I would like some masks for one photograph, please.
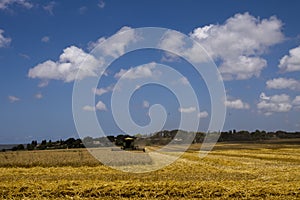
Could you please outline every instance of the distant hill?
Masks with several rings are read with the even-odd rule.
[[[18,146],[18,144],[0,144],[0,150],[4,150],[2,149],[8,150],[13,148],[14,147]]]

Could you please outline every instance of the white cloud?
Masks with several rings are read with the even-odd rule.
[[[104,94],[113,90],[115,88],[113,87],[115,86],[111,85],[105,88],[94,88],[92,89],[93,93],[99,96],[103,95]]]
[[[4,10],[9,8],[9,6],[13,6],[11,5],[16,4],[27,9],[29,9],[33,7],[33,4],[26,0],[0,0],[0,10]]]
[[[206,111],[202,111],[204,112],[199,112],[197,116],[199,117],[197,118],[204,118],[208,117],[208,112]]]
[[[243,14],[238,14],[228,19],[223,25],[212,25],[196,28],[191,34],[192,38],[196,39],[208,52],[210,56],[216,60],[221,60],[220,72],[228,79],[237,79],[239,80],[248,79],[254,76],[258,77],[263,69],[267,64],[266,60],[260,57],[271,46],[283,41],[284,37],[282,30],[282,22],[273,16],[268,19],[261,19],[253,17],[248,12]]]
[[[3,35],[4,31],[5,30],[0,29],[0,48],[5,47],[9,45],[11,41],[11,38],[8,38]]]
[[[292,102],[292,103],[294,107],[297,111],[300,111],[300,96],[296,96]]]
[[[156,70],[156,65],[158,64],[154,62],[150,62],[152,63],[149,63],[132,68],[131,68],[127,70],[122,69],[117,73],[116,73],[114,77],[116,78],[120,78],[121,77],[125,79],[136,79],[154,77],[152,76],[156,77],[160,75],[161,73],[160,71]]]
[[[41,38],[41,41],[45,43],[49,42],[50,41],[50,37],[49,36],[45,36]]]
[[[196,111],[196,107],[190,106],[192,107],[184,108],[179,108],[178,111],[182,113],[191,113]]]
[[[97,103],[95,108],[98,110],[102,111],[106,111],[107,110],[106,106],[102,101],[98,101],[98,103]]]
[[[231,79],[243,80],[248,79],[254,76],[259,77],[262,70],[264,68],[268,65],[267,64],[266,60],[262,59],[263,58],[256,57],[238,56],[240,57],[229,59],[224,61],[219,68],[224,80],[233,80]]]
[[[198,44],[192,44],[192,47],[188,48],[186,46],[185,36],[177,31],[170,30],[165,32],[159,44],[158,43],[158,48],[164,49],[169,51],[172,52],[171,54],[167,53],[162,57],[162,61],[171,62],[178,61],[176,60],[177,58],[179,62],[179,58],[175,55],[181,55],[186,57],[192,61],[198,63],[200,63],[204,61],[206,62],[207,60],[207,56],[205,51],[201,48],[199,48]]]
[[[247,103],[245,103],[240,99],[235,99],[233,100],[226,100],[224,103],[227,108],[238,109],[249,109],[250,107],[251,106]]]
[[[262,101],[258,103],[257,106],[259,110],[264,110],[264,112],[266,115],[270,115],[274,113],[272,112],[289,112],[287,111],[291,110],[292,107],[293,106],[288,103],[278,103]]]
[[[90,51],[94,49],[96,47],[107,40],[106,39],[105,37],[102,37],[100,38],[96,41],[95,42],[91,41],[88,43],[88,50],[90,50]]]
[[[264,99],[261,98],[259,103],[257,105],[258,110],[268,116],[273,114],[275,112],[279,112],[277,113],[283,112],[287,112],[291,110],[292,109],[292,105],[290,101],[290,97],[288,95],[284,94],[280,94],[280,95],[267,96],[266,95]],[[261,95],[262,96],[263,92]]]
[[[300,46],[297,47],[293,49],[289,50],[289,55],[286,55],[281,58],[280,62],[279,67],[282,71],[287,72],[300,71]]]
[[[270,97],[266,96],[265,93],[262,92],[260,95],[260,99],[265,100],[270,100]]]
[[[282,103],[290,101],[290,97],[286,94],[281,94],[279,95],[274,95],[270,97],[270,101],[278,103]]]
[[[79,80],[85,78],[85,77],[96,76],[102,72],[103,61],[98,60],[91,55],[85,52],[81,49],[72,45],[71,47],[66,48],[60,56],[58,61],[56,62],[49,60],[34,67],[29,70],[28,75],[31,78],[37,78],[45,80],[53,79],[58,80],[62,80],[66,82],[70,82],[79,79]],[[85,62],[85,66],[80,66],[83,61]],[[77,74],[78,70],[80,73]]]
[[[158,46],[163,49],[167,49],[171,50],[175,53],[180,54],[182,54],[183,51],[187,49],[184,48],[185,43],[184,40],[184,36],[175,31],[170,31],[172,30],[165,32],[164,36]],[[171,55],[175,55],[173,54],[168,54]],[[167,56],[169,55],[167,54],[166,54]]]
[[[117,58],[125,53],[125,49],[128,45],[129,44],[134,42],[138,40],[139,38],[135,32],[134,29],[130,28],[131,27],[124,26],[113,36],[109,39],[107,39],[103,37],[99,38],[96,42],[89,42],[88,47],[89,51],[95,48],[96,46],[98,51],[100,50],[104,57],[105,56],[112,56],[113,58]],[[101,44],[101,46],[97,45]]]
[[[183,77],[179,79],[180,83],[182,83],[184,85],[188,85],[189,83],[188,79],[185,77]]]
[[[98,110],[101,111],[105,111],[107,110],[106,105],[101,101],[97,101],[99,102],[95,105],[97,106],[93,106],[87,105],[82,108],[84,111],[94,111]]]
[[[19,101],[20,101],[20,98],[19,98],[15,96],[9,95],[11,96],[8,96],[9,101],[12,103]]]
[[[290,78],[275,78],[271,80],[269,80],[266,82],[267,88],[272,89],[284,89],[299,90],[300,88],[300,81]]]
[[[162,62],[178,62],[180,61],[180,57],[179,57],[176,55],[171,53],[165,52],[161,59]]]
[[[292,104],[294,105],[298,105],[296,106],[300,105],[300,96],[296,96],[293,101]]]
[[[53,10],[56,4],[56,2],[52,1],[47,4],[48,5],[43,6],[43,9],[48,12],[49,12],[49,14],[53,15]]]
[[[119,35],[113,35],[111,39],[100,38],[97,42],[93,43],[89,43],[89,48],[95,47],[102,42],[105,43],[96,49],[101,51],[103,56],[97,59],[92,55],[75,46],[71,46],[64,49],[62,54],[60,56],[58,61],[48,60],[35,66],[28,71],[28,77],[33,78],[38,78],[44,81],[48,81],[51,79],[58,80],[62,80],[66,82],[70,82],[75,80],[79,80],[88,77],[94,76],[98,76],[102,73],[104,73],[103,69],[104,63],[104,57],[107,56],[118,57],[125,52],[125,49],[129,43],[136,41],[138,37],[135,33],[135,31],[129,27],[124,27],[116,33]],[[84,60],[85,66],[81,66],[81,64]]]
[[[94,88],[93,90],[94,94],[101,96],[101,95],[106,93],[109,91],[107,89],[103,88]]]
[[[214,60],[220,62],[220,71],[222,74],[224,79],[229,80],[235,79],[242,80],[260,76],[261,72],[267,65],[267,61],[261,57],[267,51],[270,46],[277,44],[284,40],[284,36],[282,32],[282,22],[273,16],[268,19],[262,19],[256,18],[248,13],[243,14],[238,14],[226,20],[225,24],[217,25],[210,25],[194,29],[190,36],[198,42]],[[175,31],[167,31],[159,45],[159,47],[173,51],[174,53],[187,56],[192,61],[198,63],[207,61],[207,57],[205,51],[193,44],[190,48],[186,47],[184,39],[182,35]]]
[[[95,111],[95,107],[87,105],[82,108],[84,111]]]
[[[103,8],[105,7],[105,2],[103,0],[99,0],[98,4],[97,5],[98,7],[102,9]]]
[[[149,108],[150,104],[148,101],[144,100],[143,103],[143,107],[145,108]]]
[[[44,96],[40,93],[37,93],[37,95],[36,93],[34,97],[37,99],[42,99],[43,97]]]
[[[38,87],[42,88],[48,86],[49,82],[48,80],[42,80],[38,85]]]

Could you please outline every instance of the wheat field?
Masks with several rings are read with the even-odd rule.
[[[196,199],[200,198],[209,199],[300,199],[300,146],[289,144],[232,144],[220,143],[204,158],[200,159],[198,150],[199,146],[195,145],[173,164],[157,171],[146,173],[128,173],[116,170],[101,164],[84,149],[6,152],[0,152],[0,199]]]

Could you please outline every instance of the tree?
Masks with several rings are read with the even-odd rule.
[[[34,139],[31,143],[32,146],[35,147],[37,146],[37,141],[35,140]]]
[[[68,139],[63,143],[66,144],[68,148],[74,148],[76,140],[74,138],[70,138]]]
[[[110,142],[114,143],[115,141],[115,137],[113,136],[107,136],[107,138]]]
[[[34,146],[31,144],[27,144],[27,148],[25,149],[30,150],[34,150]]]
[[[23,144],[21,144],[17,145],[17,146],[12,148],[13,151],[24,150],[25,148]]]
[[[53,145],[52,141],[50,139],[48,143],[47,142],[47,147],[52,147]]]
[[[42,140],[41,145],[46,145],[47,143],[47,141],[46,140]]]

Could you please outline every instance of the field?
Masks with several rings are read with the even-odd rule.
[[[243,143],[237,144],[219,143],[209,155],[203,159],[199,159],[197,150],[199,146],[195,145],[179,159],[174,163],[167,167],[154,172],[144,173],[128,173],[112,169],[100,163],[95,159],[84,149],[37,151],[0,152],[0,199],[124,199],[194,199],[198,198],[211,199],[300,199],[300,144],[285,143],[269,143],[259,144]]]

